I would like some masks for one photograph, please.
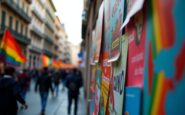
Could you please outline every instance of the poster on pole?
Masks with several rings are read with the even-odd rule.
[[[94,62],[97,63],[99,62],[100,56],[101,47],[103,34],[103,21],[104,7],[104,2],[102,2],[102,3],[99,10],[98,18],[96,24],[96,34],[95,32],[96,36],[95,39],[96,37],[95,44],[96,42],[95,53],[95,58]]]
[[[125,84],[126,69],[127,63],[127,56],[128,44],[128,40],[127,35],[123,35],[125,36],[121,36],[120,41],[121,39],[121,49],[122,49],[120,57],[117,62],[113,63],[113,77],[111,79],[110,87],[109,104],[109,109],[110,115],[122,115],[123,105],[124,92]]]
[[[108,102],[109,94],[109,88],[110,78],[112,74],[112,68],[111,63],[108,62],[108,52],[104,52],[103,54],[103,58],[102,73],[102,80],[101,91],[100,106],[100,114],[98,115],[106,115],[106,111]]]
[[[126,32],[128,36],[129,41],[128,52],[128,64],[127,69],[126,82],[126,86],[134,86],[143,87],[143,82],[144,70],[144,66],[145,48],[146,30],[146,18],[143,9],[136,14],[128,24],[126,27]]]
[[[110,46],[109,50],[110,50],[109,58],[109,62],[113,62],[117,60],[118,60],[118,59],[120,55],[120,37],[122,33],[120,30],[120,28],[123,22],[124,12],[124,8],[125,0],[110,0],[110,8],[111,12],[110,17],[110,34],[111,32]]]

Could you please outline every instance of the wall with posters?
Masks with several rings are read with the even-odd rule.
[[[109,0],[109,4],[107,3],[106,5],[111,5],[106,7],[110,7],[110,26],[109,30],[110,34],[109,34],[110,36],[109,45],[110,43],[109,48],[109,62],[113,62],[117,60],[119,58],[120,54],[120,37],[122,33],[120,30],[122,23],[123,23],[124,15],[125,7],[124,9],[125,3],[125,1],[123,0]]]
[[[109,102],[109,111],[111,115],[118,115],[122,114],[124,98],[125,81],[126,72],[127,60],[128,43],[128,40],[127,35],[123,35],[125,36],[121,36],[120,40],[121,42],[121,53],[120,57],[117,62],[114,62],[113,65],[113,72],[112,79],[111,83],[112,82],[110,87],[114,87],[110,89],[110,98],[111,98]]]
[[[185,107],[185,99],[184,101],[185,93],[185,30],[185,13],[184,0],[107,0],[103,0],[103,22],[101,27],[97,24],[93,24],[103,30],[101,34],[102,35],[101,42],[97,48],[100,47],[99,60],[95,65],[101,66],[101,74],[95,75],[102,79],[96,87],[94,102],[94,114],[105,115],[177,115],[181,115],[185,114],[184,105]],[[95,36],[98,32],[94,31]],[[98,15],[101,14],[99,10]],[[102,11],[102,8],[98,9]],[[97,23],[99,22],[95,21],[93,22]]]

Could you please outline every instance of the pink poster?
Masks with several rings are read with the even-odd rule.
[[[137,13],[128,24],[126,27],[126,32],[128,35],[129,40],[128,55],[128,61],[126,82],[126,86],[137,86],[142,87],[143,85],[144,68],[145,44],[146,28],[146,24],[144,20],[144,15],[143,10]]]

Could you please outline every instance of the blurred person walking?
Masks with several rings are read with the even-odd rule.
[[[51,91],[53,95],[53,89],[52,85],[51,76],[50,78],[48,71],[49,73],[48,68],[44,67],[46,68],[43,68],[43,72],[42,72],[41,76],[38,77],[35,87],[35,91],[36,93],[39,87],[39,91],[41,100],[41,115],[45,115],[45,111],[47,103],[47,101],[49,93],[49,88]]]
[[[21,93],[21,89],[15,79],[15,75],[16,71],[15,68],[11,67],[6,67],[5,69],[5,73],[3,77],[1,78],[0,79],[0,115],[17,115],[18,105],[17,106],[17,101],[18,101],[22,104],[25,109],[27,109],[28,106],[27,105],[24,99],[23,97],[22,99]]]
[[[75,69],[73,69],[72,73],[67,77],[66,82],[66,86],[68,89],[68,113],[69,115],[71,114],[71,110],[72,100],[76,101],[75,102],[75,104],[74,115],[77,115],[78,104],[78,100],[79,90],[82,86],[82,77],[79,73],[79,71],[76,67]]]
[[[55,71],[53,74],[53,78],[54,88],[56,95],[57,97],[58,95],[59,89],[60,79],[60,75],[58,71]]]
[[[29,72],[25,69],[23,69],[23,70],[19,76],[18,77],[18,84],[20,85],[21,89],[22,89],[21,94],[25,101],[26,97],[26,94],[29,88],[31,79],[28,75],[27,72]]]
[[[29,72],[29,74],[33,80],[35,82],[36,82],[39,75],[39,70],[37,69],[31,69]]]
[[[66,78],[69,73],[70,73],[69,70],[63,69],[60,70],[60,74],[62,85],[62,91],[65,91]]]

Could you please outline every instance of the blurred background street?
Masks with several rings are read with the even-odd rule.
[[[64,90],[66,91],[62,91],[61,85],[60,87],[59,93],[58,97],[54,96],[54,98],[50,93],[48,100],[48,104],[46,110],[46,115],[67,115],[67,107],[68,103],[67,96],[67,89]],[[28,106],[29,106],[27,110],[23,110],[20,108],[19,107],[18,115],[39,115],[40,113],[40,97],[39,93],[35,93],[34,88],[35,83],[33,81],[31,84],[31,88],[29,92],[28,91],[26,99]],[[85,110],[86,105],[85,100],[83,94],[83,87],[82,89],[81,87],[80,92],[78,107],[78,115],[86,115],[86,108]],[[74,109],[74,105],[72,105],[72,112]]]

